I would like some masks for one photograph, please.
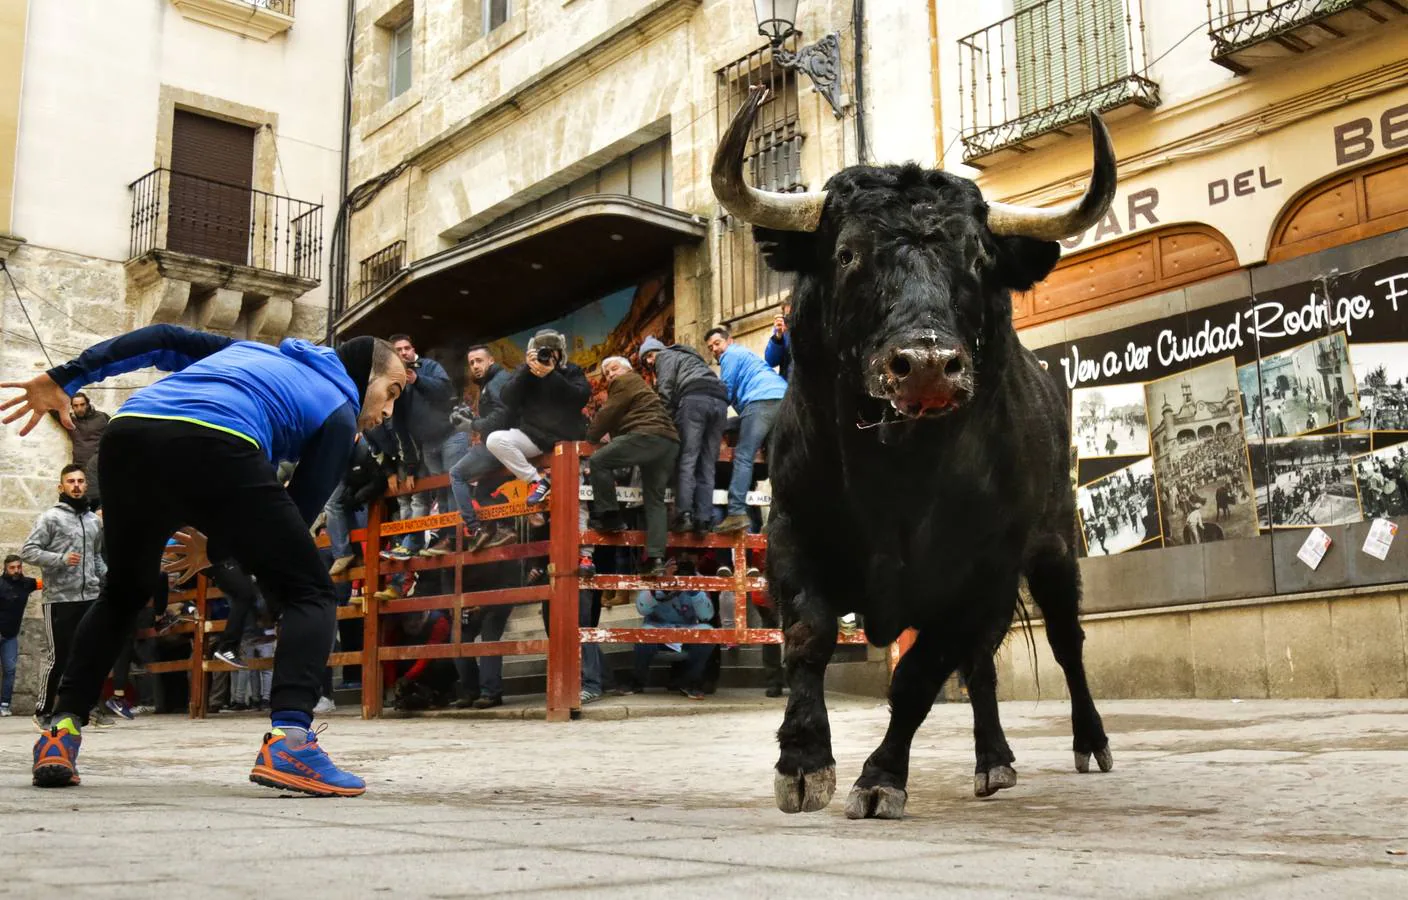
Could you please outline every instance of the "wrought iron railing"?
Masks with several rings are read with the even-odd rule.
[[[360,261],[360,275],[358,285],[358,302],[362,301],[383,284],[390,280],[404,267],[405,251],[405,240],[398,240]]]
[[[960,39],[960,129],[965,159],[974,159],[1083,120],[1090,111],[1106,111],[1132,102],[1149,108],[1158,104],[1158,86],[1147,77],[1145,25],[1141,0],[1019,0],[1017,13]]]
[[[294,17],[294,12],[295,0],[242,0],[250,5],[276,12],[290,17]]]
[[[1213,58],[1218,59],[1261,42],[1285,38],[1286,33],[1353,7],[1366,5],[1367,0],[1207,0],[1209,35],[1214,43]]]
[[[129,257],[135,259],[155,250],[168,250],[317,281],[322,278],[322,205],[158,167],[128,186],[132,194]]]

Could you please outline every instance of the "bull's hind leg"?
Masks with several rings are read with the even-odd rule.
[[[836,646],[838,628],[835,616],[818,597],[802,592],[787,597],[774,597],[781,601],[785,651],[785,672],[790,692],[783,723],[778,732],[780,751],[774,782],[775,799],[779,810],[788,813],[819,811],[828,805],[835,793],[836,779],[828,717],[824,700],[824,674]]]
[[[1107,772],[1113,768],[1113,758],[1105,731],[1088,686],[1083,660],[1083,631],[1079,623],[1080,576],[1076,559],[1071,555],[1052,552],[1035,558],[1026,573],[1032,595],[1042,613],[1048,640],[1056,660],[1063,670],[1071,697],[1074,761],[1077,772],[1088,773],[1090,758],[1094,754],[1099,770]]]
[[[943,683],[954,670],[955,662],[939,644],[932,631],[920,631],[914,643],[901,659],[894,672],[889,692],[891,719],[882,743],[869,757],[847,800],[845,814],[852,819],[868,818],[897,819],[902,818],[907,798],[907,784],[912,739],[931,708]]]
[[[978,797],[987,797],[1002,789],[1011,788],[1017,784],[1017,775],[1012,765],[1016,758],[1010,748],[1000,722],[996,690],[996,670],[991,649],[981,648],[963,670],[966,678],[974,720],[975,761],[974,794]]]

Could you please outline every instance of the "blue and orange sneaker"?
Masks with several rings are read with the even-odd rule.
[[[360,778],[338,768],[318,745],[316,733],[309,731],[307,741],[297,748],[290,746],[290,737],[282,728],[273,728],[266,736],[249,777],[252,782],[279,790],[293,791],[319,797],[347,797],[358,796],[365,792],[365,782]]]
[[[34,747],[33,784],[37,787],[65,787],[81,784],[76,764],[81,744],[80,730],[71,717],[66,716],[40,735]]]
[[[538,475],[540,476],[530,483],[531,489],[526,501],[527,505],[535,505],[544,502],[549,498],[551,491],[551,482],[549,477],[545,475]]]

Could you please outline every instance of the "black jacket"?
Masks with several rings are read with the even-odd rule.
[[[414,384],[408,385],[402,398],[396,402],[397,409],[404,407],[406,411],[406,420],[411,437],[422,447],[444,441],[454,430],[450,422],[450,413],[454,404],[453,389],[450,378],[443,367],[433,359],[421,355],[415,364],[417,380]]]
[[[0,575],[0,638],[9,639],[18,636],[23,617],[30,594],[37,589],[37,580],[25,576],[15,579]]]
[[[525,364],[515,371],[502,393],[505,408],[502,428],[519,428],[543,451],[549,451],[558,441],[579,441],[585,438],[587,421],[582,411],[590,399],[591,389],[581,368],[569,362],[563,362],[552,372],[541,378],[534,376]]]
[[[658,352],[655,358],[656,390],[672,414],[676,412],[683,397],[691,394],[700,393],[727,401],[728,397],[727,388],[705,361],[693,348],[686,345],[676,344]]]
[[[467,407],[459,407],[451,414],[452,422],[457,430],[477,433],[484,436],[507,427],[506,421],[508,413],[503,394],[512,377],[510,372],[496,362],[487,370],[485,379],[480,383],[477,415]]]

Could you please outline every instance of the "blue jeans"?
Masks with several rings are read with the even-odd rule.
[[[486,504],[493,491],[510,478],[506,474],[501,478],[488,477],[501,468],[499,460],[491,454],[483,444],[471,446],[450,470],[451,488],[456,504],[466,526],[474,527],[477,523],[477,515],[472,500],[477,498],[482,506]]]
[[[681,398],[674,419],[680,438],[680,445],[676,497],[677,512],[691,512],[700,527],[712,526],[714,478],[727,417],[727,402],[719,398],[702,394],[692,394]]]
[[[681,650],[687,661],[684,686],[695,688],[702,684],[704,671],[715,647],[708,644],[683,644]],[[634,676],[638,685],[642,688],[647,686],[649,679],[649,666],[656,654],[662,652],[673,652],[664,644],[636,644],[634,650]]]
[[[462,686],[467,686],[472,680],[477,681],[479,696],[486,698],[501,698],[503,694],[502,674],[503,656],[460,657],[454,661]],[[478,623],[478,638],[483,642],[495,642],[501,640],[514,607],[509,605],[498,605],[482,608]],[[462,633],[462,639],[468,640],[474,636]]]
[[[429,476],[448,473],[469,451],[469,439],[466,433],[456,431],[439,443],[433,442],[422,446],[422,474]],[[448,489],[413,494],[410,499],[411,517],[422,517],[430,514],[431,502],[438,499],[441,512],[448,512],[451,494]],[[423,546],[424,532],[412,532],[407,535],[401,544],[415,553]]]
[[[735,448],[729,490],[727,515],[747,515],[746,494],[751,489],[755,455],[765,444],[775,421],[782,400],[756,400],[747,404],[740,412],[739,437]]]
[[[3,688],[0,688],[0,704],[7,706],[11,704],[16,673],[18,656],[18,635],[17,637],[0,639],[0,665],[3,669]]]
[[[366,510],[361,509],[349,514],[346,506],[347,498],[344,484],[339,483],[325,505],[325,510],[327,515],[326,524],[332,556],[335,559],[352,555],[350,532],[354,527],[364,527],[366,522]]]

